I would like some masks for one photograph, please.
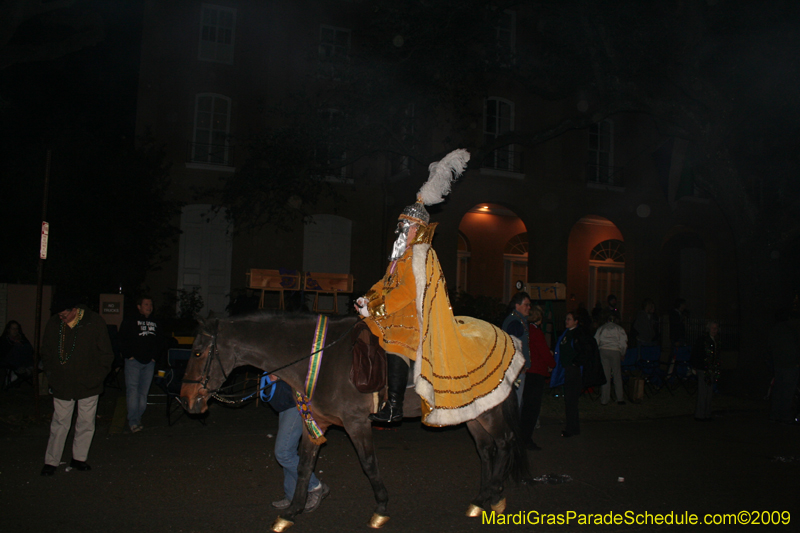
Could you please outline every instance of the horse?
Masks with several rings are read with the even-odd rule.
[[[217,392],[233,369],[239,366],[250,365],[275,375],[290,385],[294,391],[304,391],[309,358],[317,321],[315,315],[258,314],[227,318],[214,318],[200,321],[181,389],[181,403],[189,413],[201,413],[207,411],[209,398]],[[388,493],[380,474],[372,438],[372,427],[368,415],[374,411],[373,393],[360,393],[349,379],[353,358],[351,333],[358,317],[330,318],[318,380],[311,402],[311,412],[322,433],[331,425],[343,426],[356,450],[361,466],[371,484],[377,504],[368,525],[379,529],[390,518],[387,513]],[[481,463],[481,479],[479,493],[471,502],[466,515],[475,517],[490,509],[501,514],[507,504],[503,494],[503,483],[511,477],[518,482],[530,479],[526,453],[519,439],[516,393],[512,390],[504,401],[465,424],[475,441]],[[320,447],[309,438],[302,438],[296,488],[290,506],[281,513],[273,525],[273,531],[284,531],[293,525],[295,518],[304,508],[307,496],[307,487]]]

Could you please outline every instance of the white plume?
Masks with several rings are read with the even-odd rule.
[[[445,196],[450,193],[452,182],[456,180],[464,171],[470,158],[469,152],[464,149],[457,149],[446,155],[442,160],[429,164],[429,178],[419,191],[417,195],[422,201],[424,205],[432,205],[437,204],[443,201]]]

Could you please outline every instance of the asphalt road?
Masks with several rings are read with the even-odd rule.
[[[409,420],[394,430],[374,431],[380,467],[390,495],[388,531],[472,532],[490,529],[541,531],[746,531],[745,526],[656,525],[654,515],[672,513],[673,520],[684,520],[687,512],[702,521],[705,513],[788,512],[789,524],[778,526],[778,530],[799,531],[800,427],[769,423],[762,405],[755,403],[749,409],[719,410],[713,422],[696,422],[690,414],[654,419],[582,420],[582,435],[568,439],[559,437],[563,422],[555,410],[548,411],[534,437],[544,450],[529,453],[532,475],[570,475],[571,482],[506,488],[508,524],[483,524],[481,518],[466,518],[465,512],[479,485],[479,461],[470,437],[464,427],[431,430]],[[11,408],[32,411],[27,395],[2,393],[0,407],[0,532],[107,532],[246,533],[267,531],[278,514],[269,503],[282,497],[282,473],[272,454],[278,417],[267,406],[255,404],[236,410],[213,405],[205,426],[185,416],[169,428],[161,406],[150,406],[144,418],[145,430],[136,434],[121,432],[124,409],[121,392],[111,389],[101,399],[97,431],[89,458],[91,472],[66,471],[63,465],[52,478],[39,476],[48,434],[48,421],[30,422]],[[291,531],[364,531],[375,506],[371,490],[345,432],[331,429],[317,464],[318,476],[331,487],[331,494],[314,513],[299,516]],[[580,524],[581,514],[607,520],[618,514],[618,525]],[[544,513],[570,523],[536,525]],[[787,514],[758,515],[757,519],[787,521]],[[48,398],[43,398],[43,415],[48,415]],[[63,458],[68,465],[70,436]],[[527,524],[515,525],[523,516]]]

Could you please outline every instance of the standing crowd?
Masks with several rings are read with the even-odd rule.
[[[619,405],[626,405],[625,379],[651,379],[655,387],[668,386],[680,380],[697,382],[694,420],[705,422],[712,419],[712,398],[717,389],[722,370],[722,348],[720,323],[716,320],[706,320],[703,330],[690,339],[687,326],[688,312],[685,300],[678,298],[664,321],[668,329],[669,344],[662,347],[662,328],[654,301],[646,298],[631,324],[630,335],[622,325],[616,297],[609,295],[607,308],[598,303],[591,315],[582,308],[566,313],[563,329],[560,334],[549,332],[554,342],[549,346],[542,327],[543,309],[532,303],[528,293],[519,292],[511,299],[503,326],[504,331],[523,342],[526,364],[516,383],[520,407],[521,439],[529,450],[541,449],[533,440],[533,429],[537,427],[545,385],[563,390],[565,421],[562,438],[580,435],[579,398],[586,389],[599,387],[599,403],[607,406],[613,400]],[[800,381],[800,313],[779,313],[774,328],[769,333],[767,345],[774,369],[774,377],[771,387],[771,419],[778,422],[798,424],[796,395]],[[623,376],[623,361],[629,370],[637,368],[636,361],[645,354],[655,354],[654,369],[640,378],[635,371],[627,376]],[[641,401],[629,389],[628,394],[636,401]],[[602,377],[595,370],[602,366]],[[667,350],[662,360],[662,350]]]

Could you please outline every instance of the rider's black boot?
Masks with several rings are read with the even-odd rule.
[[[387,353],[387,378],[388,398],[383,404],[378,412],[369,415],[370,420],[385,423],[402,421],[403,415],[403,402],[407,384],[409,367],[403,359],[393,354]]]

